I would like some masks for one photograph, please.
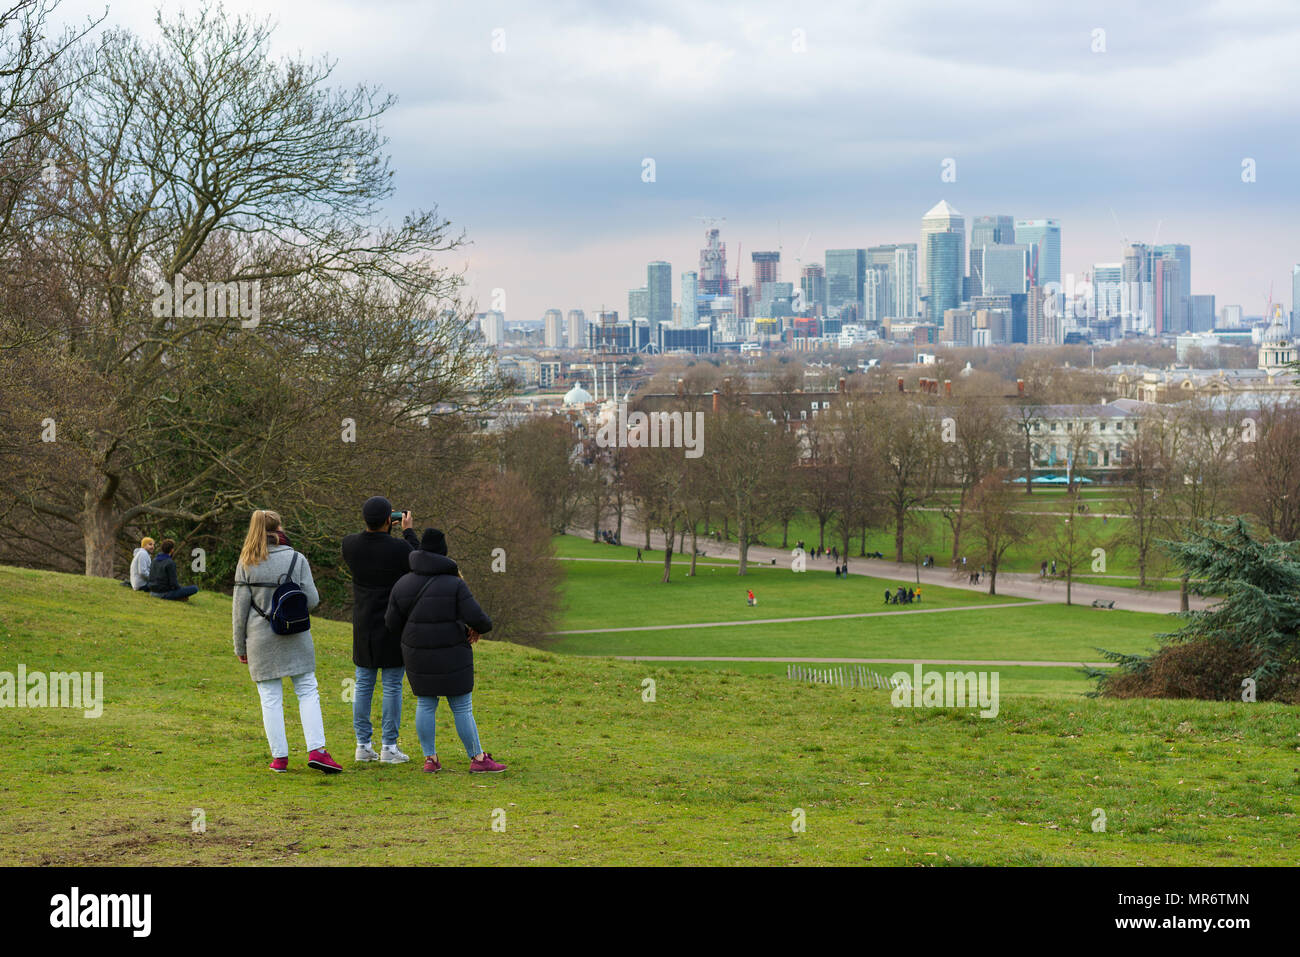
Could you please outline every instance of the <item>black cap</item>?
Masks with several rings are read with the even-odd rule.
[[[386,524],[391,518],[392,509],[388,499],[382,496],[375,496],[368,499],[363,505],[362,512],[365,523],[369,528],[376,529]]]
[[[446,556],[448,551],[447,544],[444,533],[440,530],[432,528],[427,528],[424,532],[421,541],[421,550],[431,552]]]

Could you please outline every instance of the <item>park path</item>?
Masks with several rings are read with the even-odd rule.
[[[902,664],[987,666],[1010,667],[1016,666],[1077,668],[1081,667],[1104,668],[1116,667],[1115,662],[1080,662],[1058,661],[946,659],[920,658],[798,657],[693,656],[649,655],[581,655],[590,658],[610,658],[634,662],[749,662],[772,663],[839,664]]]
[[[597,628],[558,631],[547,633],[552,636],[566,636],[586,634],[599,634],[709,628],[736,626],[810,622],[861,618],[956,612],[1017,607],[1029,607],[1043,602],[1023,602],[999,603],[953,607],[927,608],[910,608],[906,610],[832,614],[830,615],[727,621]]]
[[[926,584],[987,593],[987,585],[970,586],[965,575],[947,567],[917,568],[911,563],[899,563],[886,559],[866,559],[852,556],[849,560],[850,573],[901,582]],[[1179,595],[1177,591],[1144,591],[1132,588],[1087,584],[1076,581],[1072,589],[1073,604],[1090,605],[1094,600],[1113,601],[1116,609],[1170,614],[1179,611]],[[1066,584],[1062,579],[1041,579],[1037,574],[1000,572],[997,581],[998,595],[1064,604],[1066,600]],[[792,550],[751,545],[748,558],[752,564],[789,566]],[[739,559],[739,550],[735,543],[701,539],[697,545],[711,557]],[[634,547],[644,542],[644,533],[625,523],[624,542]],[[832,569],[831,559],[815,559],[808,557],[806,566],[811,570]],[[651,542],[661,565],[664,536],[659,532],[651,532]],[[1189,608],[1199,610],[1214,604],[1212,600],[1190,595]],[[676,567],[689,563],[689,554],[676,553],[673,560]],[[590,530],[574,529],[575,534],[590,536]],[[656,560],[648,556],[645,564],[654,564]]]

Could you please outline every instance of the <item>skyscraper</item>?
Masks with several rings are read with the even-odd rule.
[[[964,234],[955,231],[931,231],[925,234],[926,286],[927,293],[926,318],[932,322],[941,323],[945,311],[959,307],[962,299],[963,261]]]
[[[1150,333],[1154,330],[1153,262],[1150,248],[1144,243],[1133,243],[1126,246],[1123,264],[1123,280],[1129,290],[1129,316],[1125,317],[1125,329]]]
[[[561,348],[563,344],[563,313],[558,309],[549,309],[544,313],[543,322],[543,339],[545,347],[550,349]]]
[[[1015,219],[1014,224],[1014,243],[1036,246],[1030,252],[1030,265],[1033,284],[1042,287],[1048,284],[1061,282],[1061,237],[1059,221],[1052,219]]]
[[[482,333],[487,346],[499,347],[505,344],[505,314],[499,310],[490,310],[477,315]]]
[[[585,347],[586,333],[586,323],[584,311],[580,309],[571,309],[567,316],[567,346],[572,349]]]
[[[806,307],[814,315],[822,317],[826,316],[827,291],[825,271],[822,265],[813,263],[803,266],[801,270],[800,283],[803,301]]]
[[[985,215],[976,217],[972,220],[969,260],[969,287],[971,297],[982,295],[983,269],[983,247],[991,245],[1013,244],[1015,240],[1014,235],[1014,218],[1009,215]]]
[[[1153,334],[1158,335],[1169,332],[1185,332],[1184,326],[1178,315],[1179,306],[1181,301],[1181,265],[1177,259],[1169,258],[1160,258],[1155,261],[1155,274],[1153,280]]]
[[[1158,259],[1175,259],[1178,263],[1178,287],[1166,310],[1165,323],[1165,330],[1175,332],[1188,331],[1190,319],[1190,246],[1183,244],[1164,244],[1153,247],[1153,254]]]
[[[982,247],[983,274],[981,295],[1023,294],[1028,290],[1029,262],[1030,248],[1024,244],[1010,244],[1002,245],[990,244]]]
[[[863,303],[862,320],[869,324],[879,324],[887,317],[892,315],[891,275],[893,270],[892,252],[887,263],[879,263],[868,261],[864,275]]]
[[[1300,264],[1293,266],[1292,277],[1292,309],[1290,330],[1293,336],[1300,335]]]
[[[649,318],[649,290],[647,286],[629,290],[628,307],[628,315],[629,319]]]
[[[648,264],[647,271],[647,283],[648,297],[646,318],[649,318],[651,341],[658,342],[658,326],[672,323],[672,294],[671,265],[663,261],[655,261]]]
[[[1214,328],[1215,322],[1215,296],[1211,294],[1195,294],[1190,297],[1189,318],[1189,332],[1195,333],[1208,332]]]
[[[720,234],[718,228],[711,228],[706,231],[706,246],[700,250],[699,283],[701,295],[726,295],[731,291],[726,272],[726,246],[718,240]]]
[[[679,324],[681,328],[694,328],[698,323],[697,315],[698,275],[693,270],[681,273],[681,298],[679,314],[680,315]]]
[[[960,236],[957,296],[961,296],[961,280],[964,276],[965,264],[965,221],[963,215],[945,201],[941,201],[922,217],[918,281],[922,289],[929,289],[927,234],[934,232],[954,233]],[[942,319],[942,312],[938,312],[938,318]]]
[[[760,299],[765,298],[764,284],[779,281],[780,251],[760,251],[751,253],[754,271],[754,286],[755,296]]]
[[[847,303],[853,304],[857,315],[862,315],[864,279],[866,264],[866,249],[827,250],[825,254],[825,270],[827,293],[828,313],[835,313]]]
[[[1098,263],[1093,266],[1092,280],[1093,292],[1093,313],[1097,319],[1118,318],[1122,314],[1125,298],[1123,286],[1124,280],[1124,268],[1122,263]]]
[[[918,282],[917,278],[918,260],[918,249],[916,243],[896,244],[894,252],[894,264],[893,289],[894,293],[893,316],[900,318],[914,318],[919,316],[917,297]]]

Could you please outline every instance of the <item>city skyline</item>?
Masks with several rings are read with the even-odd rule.
[[[943,9],[944,31],[932,29],[938,7],[928,2],[870,8],[834,2],[793,13],[780,3],[723,3],[702,9],[674,0],[607,7],[574,1],[543,11],[518,2],[448,8],[421,20],[406,1],[378,0],[363,12],[338,2],[276,4],[273,51],[337,57],[336,84],[376,82],[399,99],[386,124],[396,177],[386,216],[434,204],[473,244],[443,260],[467,275],[467,291],[483,309],[501,289],[510,321],[540,319],[547,308],[620,309],[648,261],[665,260],[677,274],[696,265],[699,216],[725,216],[730,256],[747,260],[749,251],[783,249],[784,281],[799,281],[793,262],[807,239],[807,251],[918,241],[915,220],[941,198],[966,214],[1058,219],[1063,228],[1062,275],[1121,259],[1124,242],[1184,243],[1198,250],[1192,290],[1261,315],[1270,291],[1290,308],[1291,267],[1300,260],[1291,166],[1300,135],[1287,121],[1300,71],[1292,52],[1300,38],[1300,10],[1271,2],[1091,4],[1085,15],[991,0],[975,9]],[[112,4],[108,21],[151,34],[154,3]],[[103,10],[93,0],[76,0],[58,11],[66,23]],[[254,0],[228,0],[230,10],[265,15]],[[654,160],[654,182],[643,182],[645,160]],[[1254,181],[1243,182],[1244,162],[1253,163]]]

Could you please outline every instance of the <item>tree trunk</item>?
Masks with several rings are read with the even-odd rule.
[[[688,577],[694,577],[696,574],[696,566],[698,554],[697,529],[697,524],[693,522],[691,528],[692,555],[688,573]]]
[[[120,525],[120,520],[113,504],[118,483],[115,478],[104,482],[101,493],[97,497],[89,490],[85,496],[85,511],[83,521],[83,529],[85,556],[85,572],[87,576],[107,578],[113,577],[113,564]]]
[[[1189,611],[1189,601],[1188,578],[1185,574],[1180,580],[1180,611],[1185,612]]]
[[[860,544],[860,553],[859,557],[866,557],[867,531],[867,526],[865,522],[861,526],[860,533],[861,533]],[[848,549],[848,544],[846,540],[845,547],[846,553]]]
[[[996,589],[997,563],[993,561],[990,565],[989,578],[989,590],[988,594],[991,596],[996,596]]]
[[[790,518],[785,518],[783,521],[783,526],[782,549],[788,549],[788,530],[790,522]]]
[[[1025,476],[1026,482],[1026,494],[1032,494],[1032,470],[1033,466],[1032,455],[1032,441],[1028,432],[1026,432],[1025,450],[1026,456]]]
[[[644,547],[644,551],[651,551],[651,530],[647,521],[644,527],[645,540]]]
[[[825,536],[825,527],[828,519],[819,516],[819,547],[824,546]]]
[[[743,576],[747,574],[748,542],[748,525],[746,519],[743,514],[738,519],[738,530],[739,560],[738,575]]]
[[[675,532],[675,528],[670,525],[665,531],[665,540],[664,559],[663,576],[660,583],[668,583],[670,580],[672,555],[673,553],[673,541]]]
[[[896,521],[895,538],[896,556],[895,561],[901,563],[904,559],[904,537],[905,511],[901,507],[896,509]]]

